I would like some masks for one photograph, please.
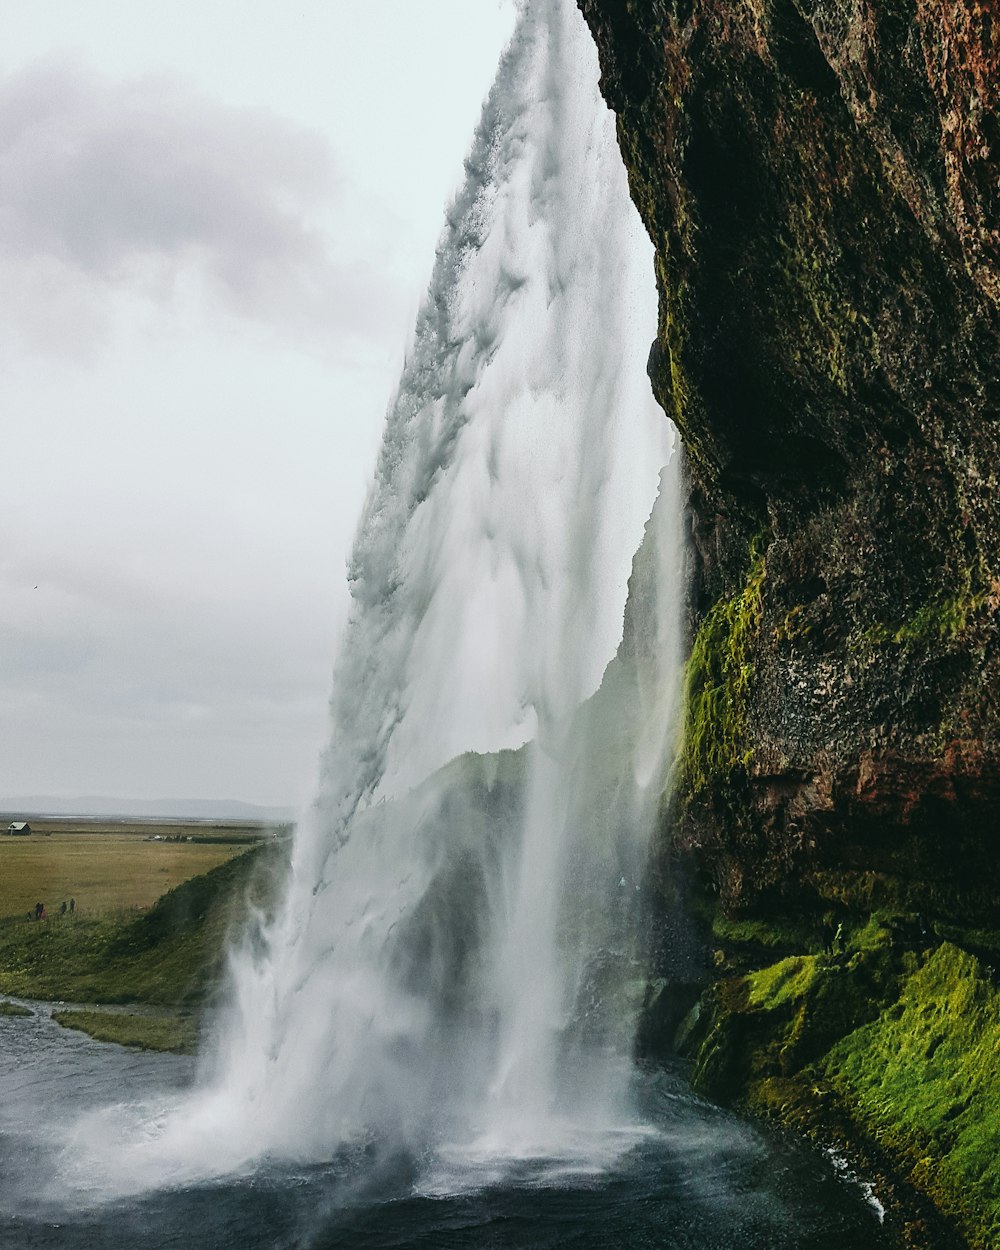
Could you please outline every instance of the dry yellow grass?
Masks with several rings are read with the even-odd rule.
[[[100,832],[56,832],[23,838],[0,836],[0,918],[25,915],[39,900],[45,903],[49,918],[57,917],[62,900],[76,899],[77,910],[89,914],[148,907],[167,891],[190,878],[206,872],[245,849],[251,843],[209,844],[186,842],[146,841],[151,833],[183,832],[179,829],[146,827],[140,833],[121,829],[105,829]],[[203,835],[212,831],[202,827],[197,832]]]

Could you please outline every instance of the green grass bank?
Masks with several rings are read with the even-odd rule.
[[[191,1014],[185,1012],[151,1016],[117,1012],[72,1009],[53,1012],[52,1018],[63,1027],[83,1032],[96,1040],[140,1049],[185,1054],[193,1053],[197,1040],[197,1021]]]
[[[286,845],[273,842],[256,846],[166,892],[148,911],[67,915],[44,923],[20,922],[0,927],[0,993],[23,998],[65,1003],[151,1006],[166,1009],[156,1015],[78,1011],[53,1013],[57,1022],[89,1033],[99,1039],[148,1048],[184,1051],[193,1048],[197,1014],[218,989],[229,938],[244,927],[252,910],[271,907],[286,855]],[[5,1014],[14,1014],[14,1004],[7,1004]]]

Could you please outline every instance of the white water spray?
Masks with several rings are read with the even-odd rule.
[[[566,1153],[576,1133],[622,1122],[623,1085],[642,976],[636,924],[648,832],[669,749],[677,598],[656,592],[596,691],[619,642],[628,571],[669,452],[669,436],[645,378],[645,350],[656,329],[651,253],[629,197],[610,114],[598,95],[596,54],[573,0],[536,0],[523,11],[484,111],[386,429],[350,568],[353,608],[335,673],[332,737],[315,806],[298,832],[284,903],[258,943],[234,956],[232,1015],[222,1024],[210,1076],[195,1098],[132,1141],[132,1163],[168,1179],[235,1169],[264,1156],[318,1160],[361,1138],[482,1155]],[[678,557],[673,464],[644,544],[646,566],[674,570]]]

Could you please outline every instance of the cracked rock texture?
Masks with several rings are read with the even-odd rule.
[[[578,0],[600,50],[604,96],[615,111],[633,196],[656,247],[661,320],[649,367],[656,394],[685,439],[695,562],[685,745],[664,855],[685,859],[733,914],[769,900],[879,904],[881,894],[933,916],[994,926],[999,883],[1000,774],[998,616],[1000,605],[1000,0]]]

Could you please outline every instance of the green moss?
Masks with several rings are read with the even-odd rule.
[[[686,418],[692,399],[691,386],[683,367],[683,337],[682,330],[686,317],[686,293],[683,285],[671,286],[668,277],[661,264],[660,269],[660,280],[664,295],[664,299],[661,338],[666,345],[668,355],[670,384],[674,420],[680,429],[686,428]]]
[[[901,647],[913,647],[939,640],[951,641],[963,635],[974,617],[985,604],[987,598],[984,594],[966,595],[953,594],[938,596],[916,609],[912,615],[898,624],[877,624],[864,631],[863,640],[866,644],[877,646],[890,644]]]
[[[34,1014],[31,1010],[20,1005],[6,1001],[0,1001],[0,1016],[15,1017],[29,1017]]]
[[[805,996],[813,986],[818,970],[818,956],[792,956],[772,966],[749,975],[747,979],[749,1000],[752,1005],[769,1010],[799,1000]]]
[[[135,1015],[122,1012],[114,1013],[109,1012],[72,1010],[54,1012],[52,1019],[63,1027],[84,1032],[95,1040],[160,1052],[192,1053],[196,1043],[196,1029],[191,1017],[177,1014],[166,1016]]]
[[[894,914],[889,912],[874,912],[863,926],[847,929],[846,945],[848,950],[854,952],[864,952],[891,949],[893,940],[893,927],[915,921],[915,916]]]
[[[796,306],[801,310],[794,322],[800,336],[791,354],[793,359],[800,359],[806,349],[837,390],[844,394],[848,392],[847,365],[851,352],[848,343],[848,333],[857,318],[851,309],[846,310],[829,284],[827,271],[814,245],[795,241],[786,244],[785,261],[786,282]]]
[[[784,335],[784,358],[809,372],[812,379],[824,378],[843,396],[850,392],[850,370],[862,347],[868,357],[877,353],[877,336],[863,312],[847,297],[838,269],[839,253],[833,239],[834,198],[821,192],[821,187],[832,189],[837,180],[839,163],[826,148],[813,148],[807,137],[813,133],[815,118],[805,96],[793,106],[789,122],[803,138],[798,160],[809,162],[814,172],[813,180],[795,177],[799,195],[786,201],[784,226],[776,236],[778,269],[784,294],[776,330]],[[814,185],[819,194],[809,194]]]
[[[908,980],[896,1005],[836,1044],[819,1067],[831,1085],[876,1140],[908,1160],[914,1184],[931,1195],[939,1207],[959,1219],[975,1248],[1000,1245],[1000,1088],[1000,995],[974,957],[947,942]]]
[[[754,552],[746,583],[739,593],[719,600],[707,614],[695,638],[687,667],[685,689],[686,724],[681,766],[682,770],[681,789],[695,795],[709,787],[716,779],[726,777],[735,769],[747,769],[753,754],[747,722],[753,671],[753,650],[760,628],[762,613],[761,590],[765,574],[764,558]]]
[[[916,607],[907,618],[889,623],[878,623],[863,631],[862,640],[866,645],[879,646],[890,644],[904,648],[916,648],[940,641],[953,641],[962,637],[990,604],[990,592],[983,587],[991,583],[984,566],[979,562],[973,566],[963,567],[951,588],[936,591],[930,599]]]
[[[916,612],[912,618],[901,625],[892,636],[892,641],[898,645],[904,645],[932,637],[954,639],[965,632],[971,617],[980,610],[986,601],[986,594],[969,594],[944,596],[925,605]]]
[[[853,957],[849,964],[817,956],[792,957],[747,977],[748,999],[750,1007],[769,1017],[760,1024],[761,1040],[751,1068],[753,1082],[748,1085],[748,1101],[754,1102],[759,1096],[755,1085],[774,1076],[788,1077],[825,1053],[834,1042],[876,1015],[882,1003],[893,998],[896,982],[886,960],[869,954]]]
[[[845,908],[857,913],[870,913],[887,910],[915,910],[911,903],[911,890],[898,877],[868,870],[864,871],[813,871],[809,877],[822,905],[835,904],[837,909]]]
[[[704,997],[688,1042],[695,1060],[693,1080],[698,1091],[830,1141],[876,1151],[882,1160],[894,1160],[895,1172],[948,1217],[957,1221],[974,1250],[1000,1245],[1000,991],[975,955],[947,942],[928,954],[909,947],[915,915],[889,910],[848,925],[845,954],[834,957],[802,953],[717,982]],[[964,936],[988,943],[997,936],[990,930]],[[749,949],[762,952],[750,926]]]
[[[711,919],[712,936],[721,944],[762,948],[769,950],[787,949],[794,950],[809,950],[814,944],[814,937],[810,926],[787,920],[774,921],[757,918],[730,919],[718,911]]]
[[[940,922],[935,928],[941,938],[955,943],[972,952],[981,958],[985,958],[992,963],[1000,963],[1000,930],[983,928],[962,928]]]
[[[811,632],[813,627],[807,615],[809,608],[813,605],[807,604],[798,604],[790,609],[781,623],[775,630],[775,636],[778,641],[794,641],[798,639],[807,637]]]

